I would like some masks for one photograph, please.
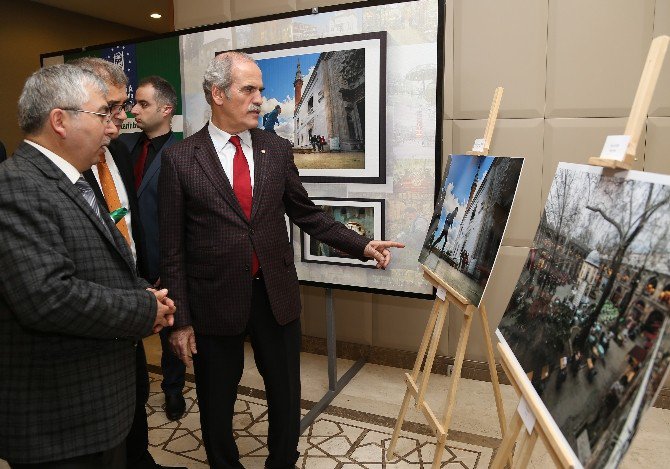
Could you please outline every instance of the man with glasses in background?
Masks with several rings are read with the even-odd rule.
[[[109,136],[99,162],[84,174],[101,204],[106,205],[109,213],[121,207],[128,209],[128,213],[115,224],[132,250],[136,263],[138,272],[142,278],[146,279],[146,256],[144,248],[142,222],[138,205],[131,159],[127,149],[118,139],[123,124],[133,104],[128,100],[127,90],[128,78],[120,66],[100,58],[85,57],[69,62],[97,75],[106,85],[108,89],[107,98],[114,130]],[[137,370],[136,380],[137,388],[135,418],[127,439],[127,469],[148,469],[161,468],[155,462],[148,450],[148,426],[145,406],[149,396],[149,381],[144,347],[141,341],[137,345]]]
[[[19,99],[19,124],[26,137],[10,160],[0,165],[0,369],[0,454],[15,469],[113,469],[125,467],[125,441],[135,414],[136,341],[173,323],[175,309],[165,290],[157,291],[137,275],[131,251],[105,209],[97,200],[82,174],[97,162],[114,129],[106,97],[107,87],[97,76],[76,66],[63,64],[42,68],[29,77]]]

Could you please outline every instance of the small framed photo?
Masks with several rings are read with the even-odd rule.
[[[385,201],[381,199],[339,198],[322,197],[310,199],[317,205],[321,207],[327,214],[350,229],[371,240],[384,238],[384,209]],[[374,268],[376,264],[375,260],[362,261],[323,243],[301,230],[301,262],[306,262]]]

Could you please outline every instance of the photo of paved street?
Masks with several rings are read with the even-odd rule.
[[[308,150],[306,151],[294,151],[294,159],[296,166],[300,169],[365,169],[365,155],[363,151],[349,152],[338,152],[328,151],[316,152]]]
[[[586,166],[561,164],[554,179],[529,256],[499,326],[501,332],[534,388],[584,467],[612,467],[622,457],[637,427],[641,414],[651,402],[667,371],[670,360],[670,269],[670,239],[667,234],[670,222],[670,178],[660,175],[656,181],[629,171],[627,179],[601,175],[601,170]]]

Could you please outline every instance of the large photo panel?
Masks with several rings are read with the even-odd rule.
[[[555,175],[530,253],[497,331],[498,337],[510,347],[521,376],[532,384],[535,399],[546,408],[551,423],[574,453],[575,459],[588,468],[615,467],[621,460],[638,426],[643,412],[654,400],[667,372],[670,359],[670,266],[670,177],[637,171],[615,172],[590,166],[561,163]]]

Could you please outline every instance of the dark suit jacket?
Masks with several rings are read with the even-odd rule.
[[[130,159],[130,155],[124,144],[123,144],[116,139],[111,141],[108,147],[113,158],[122,180],[129,199],[129,207],[125,207],[131,212],[131,219],[132,237],[135,244],[138,271],[143,278],[146,278],[143,274],[146,269],[146,251],[144,248],[144,243],[143,226],[141,222],[141,215],[137,200],[134,181],[133,167]],[[84,178],[88,181],[102,205],[106,205],[103,193],[92,170],[88,170],[83,173]]]
[[[206,126],[194,135],[174,145],[164,153],[159,183],[159,206],[161,257],[161,281],[176,303],[175,327],[192,324],[197,333],[215,335],[236,335],[243,331],[250,315],[252,282],[250,267],[253,248],[259,259],[274,316],[282,325],[298,318],[301,310],[298,282],[292,248],[288,241],[284,214],[313,237],[360,258],[369,240],[336,222],[311,202],[299,179],[298,171],[294,163],[290,142],[271,133],[258,129],[250,130],[254,152],[254,185],[251,221],[246,219],[217,156]]]
[[[144,231],[143,250],[146,256],[146,261],[141,270],[142,276],[150,282],[154,282],[160,277],[160,255],[158,209],[158,182],[161,165],[162,152],[177,142],[177,138],[173,132],[161,149],[157,153],[147,170],[137,191],[138,204],[140,217]],[[140,140],[143,133],[120,134],[119,140],[125,144],[130,154]]]
[[[0,348],[0,457],[16,462],[34,463],[63,459],[110,449],[126,438],[133,418],[135,399],[135,341],[150,334],[156,314],[155,296],[144,290],[147,282],[137,277],[130,250],[110,219],[99,218],[64,173],[32,146],[22,142],[12,158],[0,165]]]

